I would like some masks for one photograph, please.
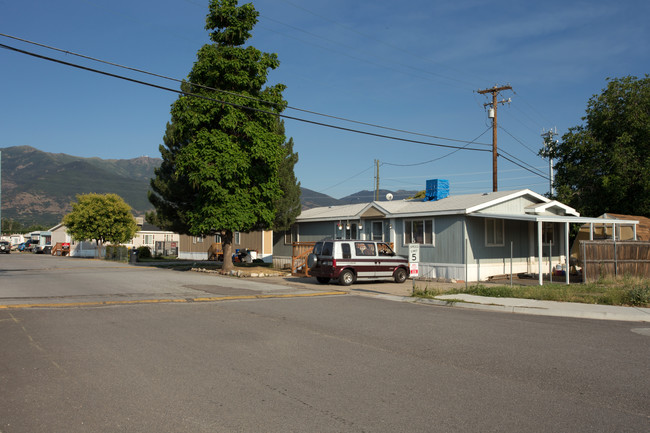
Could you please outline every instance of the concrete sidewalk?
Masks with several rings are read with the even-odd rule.
[[[389,281],[360,281],[348,287],[340,286],[333,283],[323,285],[316,282],[314,278],[294,277],[288,277],[276,278],[278,283],[307,288],[314,290],[336,290],[354,295],[375,297],[388,300],[481,310],[534,315],[625,321],[640,322],[650,322],[650,308],[616,306],[535,300],[512,298],[487,297],[464,294],[439,295],[434,299],[417,298],[411,296],[414,285],[423,290],[427,284],[437,288],[465,288],[465,283],[428,282],[407,280],[407,282],[400,284]]]
[[[508,298],[487,297],[463,294],[453,294],[451,295],[441,295],[432,300],[421,299],[415,302],[422,302],[433,301],[437,304],[465,308],[486,310],[535,315],[611,320],[641,322],[650,322],[650,308],[614,306],[578,303],[548,301]]]

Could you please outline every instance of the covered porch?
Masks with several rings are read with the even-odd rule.
[[[538,284],[543,286],[543,278],[544,272],[543,265],[544,241],[543,243],[544,227],[545,223],[559,224],[563,229],[560,246],[560,252],[564,257],[566,271],[564,277],[564,283],[570,284],[570,268],[569,259],[570,255],[569,234],[570,224],[589,224],[590,230],[590,240],[594,240],[594,227],[597,225],[611,225],[614,240],[616,240],[617,227],[626,226],[631,226],[633,231],[633,239],[637,241],[636,231],[636,227],[639,221],[628,220],[624,220],[613,218],[599,218],[572,216],[544,215],[536,215],[526,214],[522,215],[502,214],[473,213],[472,216],[477,217],[508,220],[526,221],[532,223],[535,228],[536,248],[535,254],[537,261]]]

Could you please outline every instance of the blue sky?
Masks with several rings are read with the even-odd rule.
[[[511,104],[498,105],[498,147],[530,170],[498,158],[499,190],[529,188],[540,193],[548,192],[548,162],[536,155],[542,145],[541,130],[557,127],[559,138],[571,127],[581,124],[589,98],[606,87],[606,78],[650,73],[649,1],[547,1],[459,0],[455,1],[405,0],[398,2],[382,0],[253,0],[261,16],[250,43],[262,51],[277,53],[282,65],[270,74],[270,84],[280,82],[288,86],[284,96],[291,107],[420,134],[414,135],[347,122],[288,109],[286,115],[363,131],[450,146],[463,146],[468,143],[438,139],[431,136],[478,142],[468,147],[490,149],[493,135],[484,105],[489,99],[475,91],[499,85],[511,85],[514,91],[503,91],[498,99],[511,98]],[[43,151],[89,157],[124,159],[145,155],[157,157],[175,94],[79,70],[0,49],[0,74],[4,86],[0,100],[0,148],[27,144]],[[204,25],[208,0],[116,0],[0,1],[0,33],[175,78],[187,77],[200,47],[209,41]],[[451,195],[492,191],[492,154],[384,139],[286,119],[286,134],[293,137],[300,160],[295,171],[303,187],[339,198],[364,189],[374,189],[375,160],[379,160],[380,188],[422,190],[427,179],[449,179]],[[179,84],[93,62],[0,36],[3,44],[173,88]]]

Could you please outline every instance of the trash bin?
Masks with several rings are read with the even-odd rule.
[[[136,248],[132,248],[130,254],[130,263],[137,263],[138,259],[138,251]]]

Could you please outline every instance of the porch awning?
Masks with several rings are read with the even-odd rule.
[[[599,224],[617,226],[633,226],[634,232],[634,239],[636,239],[636,227],[640,222],[637,220],[625,220],[613,218],[602,218],[571,216],[520,214],[499,214],[477,213],[472,213],[467,216],[508,220],[530,221],[529,222],[537,223],[538,264],[539,268],[538,273],[539,285],[543,285],[542,268],[542,260],[543,256],[542,247],[542,223],[562,223],[565,225],[563,246],[565,254],[567,258],[567,266],[565,276],[566,284],[569,284],[569,268],[568,264],[569,248],[569,224],[573,223],[582,224],[590,224],[592,233],[594,225]],[[613,229],[613,233],[617,232]]]
[[[633,220],[626,220],[614,218],[583,217],[571,216],[545,215],[521,214],[500,214],[478,213],[472,213],[467,216],[511,220],[519,220],[535,222],[571,223],[584,224],[590,223],[597,224],[637,225],[639,224],[639,221]]]

